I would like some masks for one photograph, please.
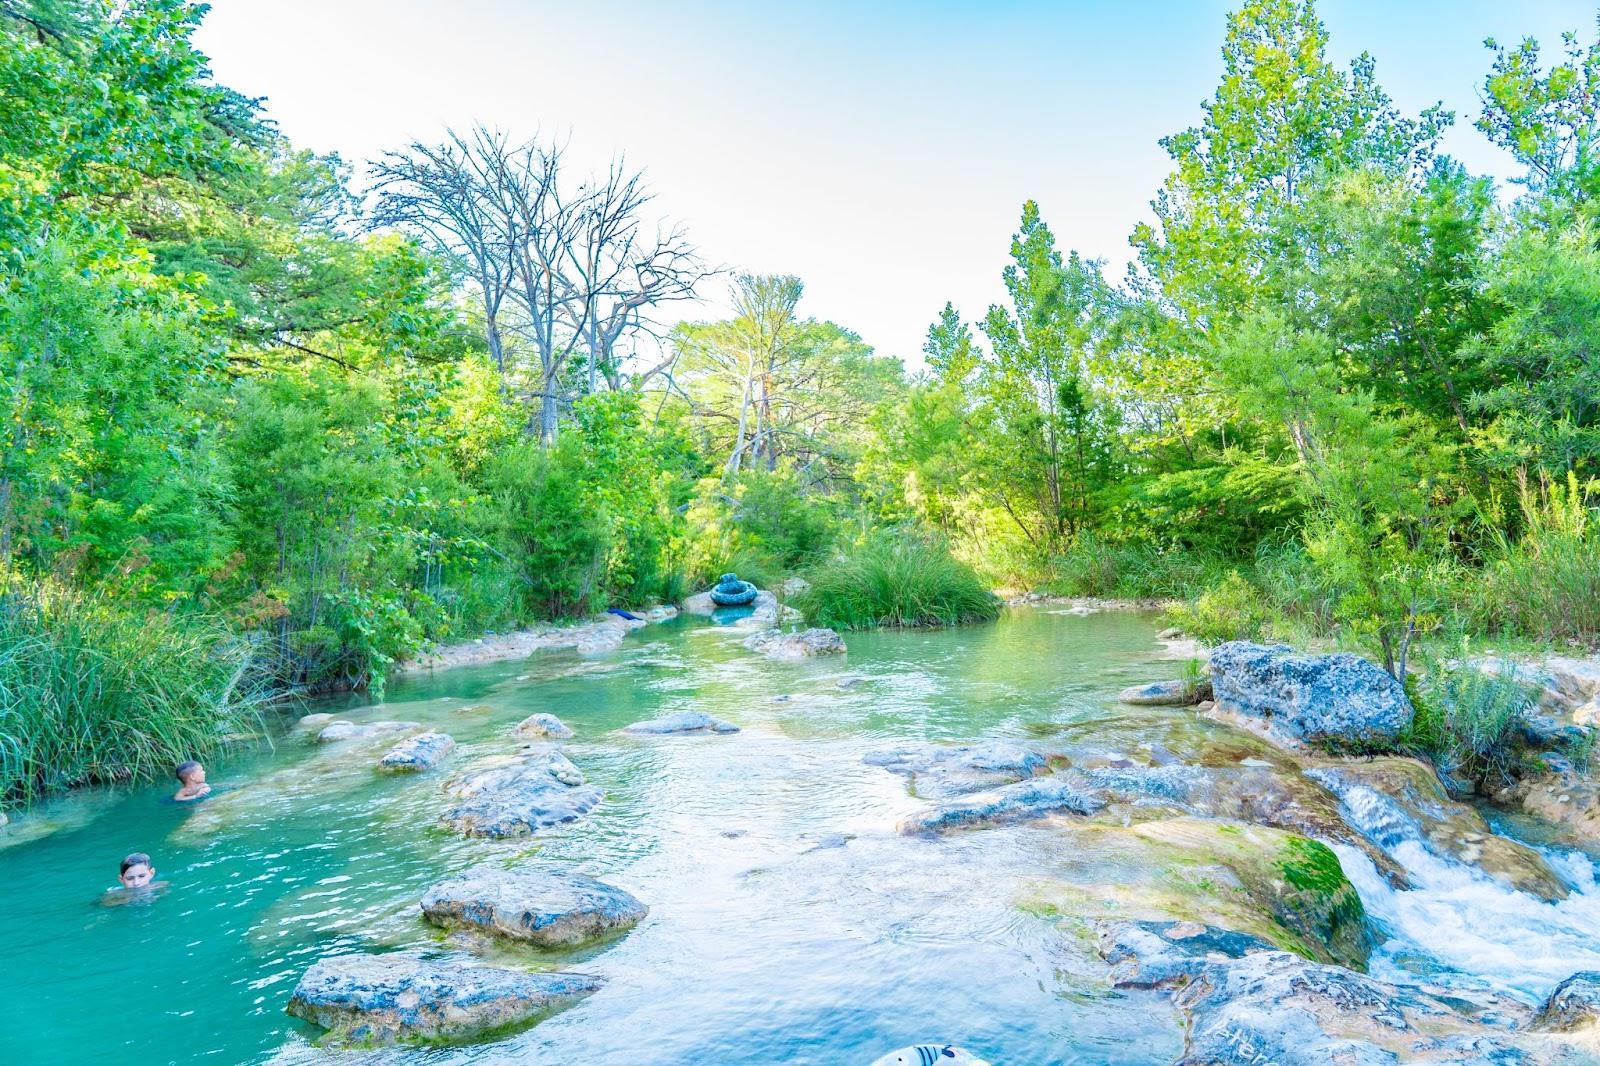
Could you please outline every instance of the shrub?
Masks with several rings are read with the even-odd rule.
[[[1492,632],[1510,633],[1551,640],[1567,639],[1593,644],[1600,635],[1600,535],[1596,535],[1594,514],[1585,506],[1584,492],[1570,472],[1565,485],[1558,483],[1535,493],[1524,486],[1521,496],[1525,533],[1514,541],[1497,532],[1480,580],[1475,585],[1471,611],[1481,625]]]
[[[1420,683],[1409,677],[1406,686],[1415,710],[1413,725],[1401,739],[1402,748],[1430,759],[1454,791],[1482,790],[1507,784],[1518,769],[1523,722],[1533,705],[1533,694],[1508,668],[1492,674],[1467,666],[1434,670]]]
[[[1261,591],[1234,569],[1220,584],[1207,590],[1191,603],[1175,605],[1167,610],[1168,618],[1192,637],[1208,644],[1238,639],[1258,640],[1270,632],[1277,615]]]
[[[809,576],[810,585],[795,602],[814,624],[842,629],[856,629],[886,626],[922,626],[953,625],[992,620],[998,615],[998,601],[973,569],[955,558],[942,541],[904,531],[887,531],[873,535],[863,543],[814,570]]]
[[[9,576],[0,580],[0,797],[24,802],[50,791],[82,784],[164,776],[181,760],[213,754],[231,734],[257,727],[262,691],[253,681],[249,648],[207,620],[132,612],[106,598],[72,590],[53,583],[33,584]]]

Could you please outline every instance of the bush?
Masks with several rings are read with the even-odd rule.
[[[1168,610],[1167,617],[1189,635],[1205,643],[1217,643],[1236,639],[1259,640],[1270,632],[1277,615],[1261,591],[1235,570],[1230,572],[1222,582],[1204,592],[1191,603],[1175,605]]]
[[[1163,550],[1141,544],[1117,544],[1088,533],[1083,533],[1070,550],[1054,560],[1049,588],[1058,594],[1139,600],[1187,598],[1224,578],[1229,569],[1227,561],[1215,554],[1178,548]]]
[[[210,621],[131,612],[107,599],[48,583],[35,585],[14,577],[0,579],[0,795],[10,801],[27,801],[53,790],[85,784],[164,776],[181,760],[213,754],[231,734],[256,728],[262,690],[252,683],[249,648]]]
[[[1525,534],[1515,542],[1498,533],[1491,547],[1480,581],[1475,583],[1470,612],[1487,631],[1551,640],[1573,640],[1593,645],[1600,636],[1600,535],[1595,534],[1595,517],[1585,505],[1584,491],[1570,473],[1565,486],[1558,483],[1537,493],[1524,488],[1521,498]]]
[[[1523,722],[1534,704],[1531,690],[1517,679],[1509,667],[1493,674],[1469,667],[1436,669],[1421,683],[1409,677],[1406,686],[1416,712],[1412,726],[1401,740],[1402,748],[1430,759],[1453,791],[1485,790],[1507,784],[1518,769]]]
[[[998,616],[999,602],[972,568],[954,558],[944,542],[907,532],[886,531],[874,535],[854,549],[815,569],[809,576],[811,584],[795,601],[813,624],[841,629],[857,629],[887,626],[931,626],[964,624],[991,620]]]
[[[592,610],[610,546],[606,517],[593,509],[579,473],[562,450],[549,452],[529,442],[507,451],[488,471],[500,528],[497,538],[502,551],[515,570],[523,617],[557,618],[577,616]]]

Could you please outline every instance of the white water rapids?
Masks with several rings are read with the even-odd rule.
[[[1559,982],[1580,970],[1600,969],[1600,890],[1593,861],[1576,852],[1541,849],[1550,866],[1573,888],[1568,898],[1551,904],[1500,884],[1481,871],[1432,852],[1412,818],[1386,795],[1366,786],[1323,780],[1340,798],[1346,820],[1397,861],[1409,873],[1412,888],[1397,892],[1380,874],[1365,853],[1346,844],[1333,846],[1380,934],[1389,937],[1373,955],[1370,972],[1383,979],[1406,984],[1423,976],[1432,982],[1494,988],[1531,1001],[1541,1001]]]

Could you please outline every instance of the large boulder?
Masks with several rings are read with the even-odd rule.
[[[526,1023],[570,1005],[600,988],[597,977],[571,973],[530,973],[423,960],[412,956],[352,954],[325,958],[314,963],[301,978],[287,1005],[287,1012],[329,1030],[325,1043],[362,1045],[463,1040]]]
[[[532,745],[513,755],[483,761],[446,782],[443,790],[457,801],[443,814],[443,822],[465,835],[500,838],[530,834],[547,827],[576,820],[599,804],[604,794],[596,787],[585,784],[582,773],[558,750],[550,746]]]
[[[1317,742],[1341,747],[1392,743],[1412,722],[1413,710],[1400,683],[1372,663],[1354,654],[1302,655],[1283,645],[1267,646],[1237,640],[1217,647],[1210,656],[1212,686],[1220,710],[1231,713],[1276,741],[1292,745]]]
[[[1120,702],[1132,705],[1157,706],[1191,706],[1213,697],[1210,680],[1202,679],[1177,679],[1153,682],[1123,689],[1117,697]]]
[[[1087,787],[1081,778],[1063,776],[1029,779],[986,792],[977,793],[943,803],[907,817],[899,825],[899,831],[907,835],[944,833],[1034,820],[1054,814],[1090,814],[1106,806],[1105,796]]]
[[[906,777],[913,795],[926,799],[942,799],[1021,781],[1046,772],[1047,760],[1036,751],[1018,744],[1001,741],[986,741],[975,744],[955,746],[916,745],[868,753],[862,761]]]
[[[710,733],[732,733],[740,731],[738,726],[702,712],[685,711],[634,723],[624,728],[623,732],[633,735],[701,734]]]
[[[649,908],[624,890],[580,874],[542,870],[512,870],[485,864],[429,888],[419,904],[426,920],[443,928],[474,930],[544,946],[577,944],[633,927],[647,915]]]
[[[431,731],[406,738],[387,752],[378,760],[378,769],[388,772],[420,772],[435,768],[456,747],[453,738],[447,734]]]
[[[809,658],[846,653],[845,642],[836,631],[826,628],[810,628],[801,631],[787,632],[775,629],[764,630],[753,635],[744,642],[746,647],[774,659],[786,661],[796,661]]]

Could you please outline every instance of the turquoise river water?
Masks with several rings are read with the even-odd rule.
[[[1003,1063],[1169,1063],[1182,1044],[1174,1017],[1157,996],[1128,999],[1105,988],[1083,947],[1015,905],[1019,890],[1041,870],[1034,830],[1023,826],[933,841],[896,836],[894,821],[917,806],[898,777],[862,762],[863,753],[907,739],[957,740],[1013,736],[1102,711],[1120,686],[1179,669],[1160,655],[1148,618],[1114,613],[1081,618],[1020,609],[993,625],[955,631],[851,634],[848,659],[776,664],[740,647],[735,631],[689,618],[635,632],[618,652],[583,659],[567,651],[392,683],[383,705],[346,701],[307,706],[357,719],[412,719],[450,732],[459,742],[453,765],[515,746],[510,727],[533,711],[554,711],[578,733],[567,752],[607,797],[589,818],[530,840],[462,839],[438,826],[441,773],[401,779],[373,773],[371,753],[356,757],[289,731],[263,751],[233,756],[208,768],[223,791],[191,811],[163,801],[173,785],[81,794],[26,815],[0,835],[0,935],[9,987],[0,1002],[4,1062],[432,1063],[864,1064],[894,1047],[937,1038]],[[453,950],[417,918],[416,901],[429,883],[477,862],[516,855],[575,867],[625,887],[652,907],[647,921],[621,940],[576,958],[523,953],[494,962],[576,968],[604,976],[605,988],[576,1007],[497,1043],[442,1048],[333,1053],[314,1046],[317,1031],[283,1013],[297,978],[316,957],[353,950]],[[147,850],[170,889],[148,906],[97,907],[124,852]],[[629,738],[614,731],[634,721],[681,709],[702,709],[743,726],[732,736]]]

